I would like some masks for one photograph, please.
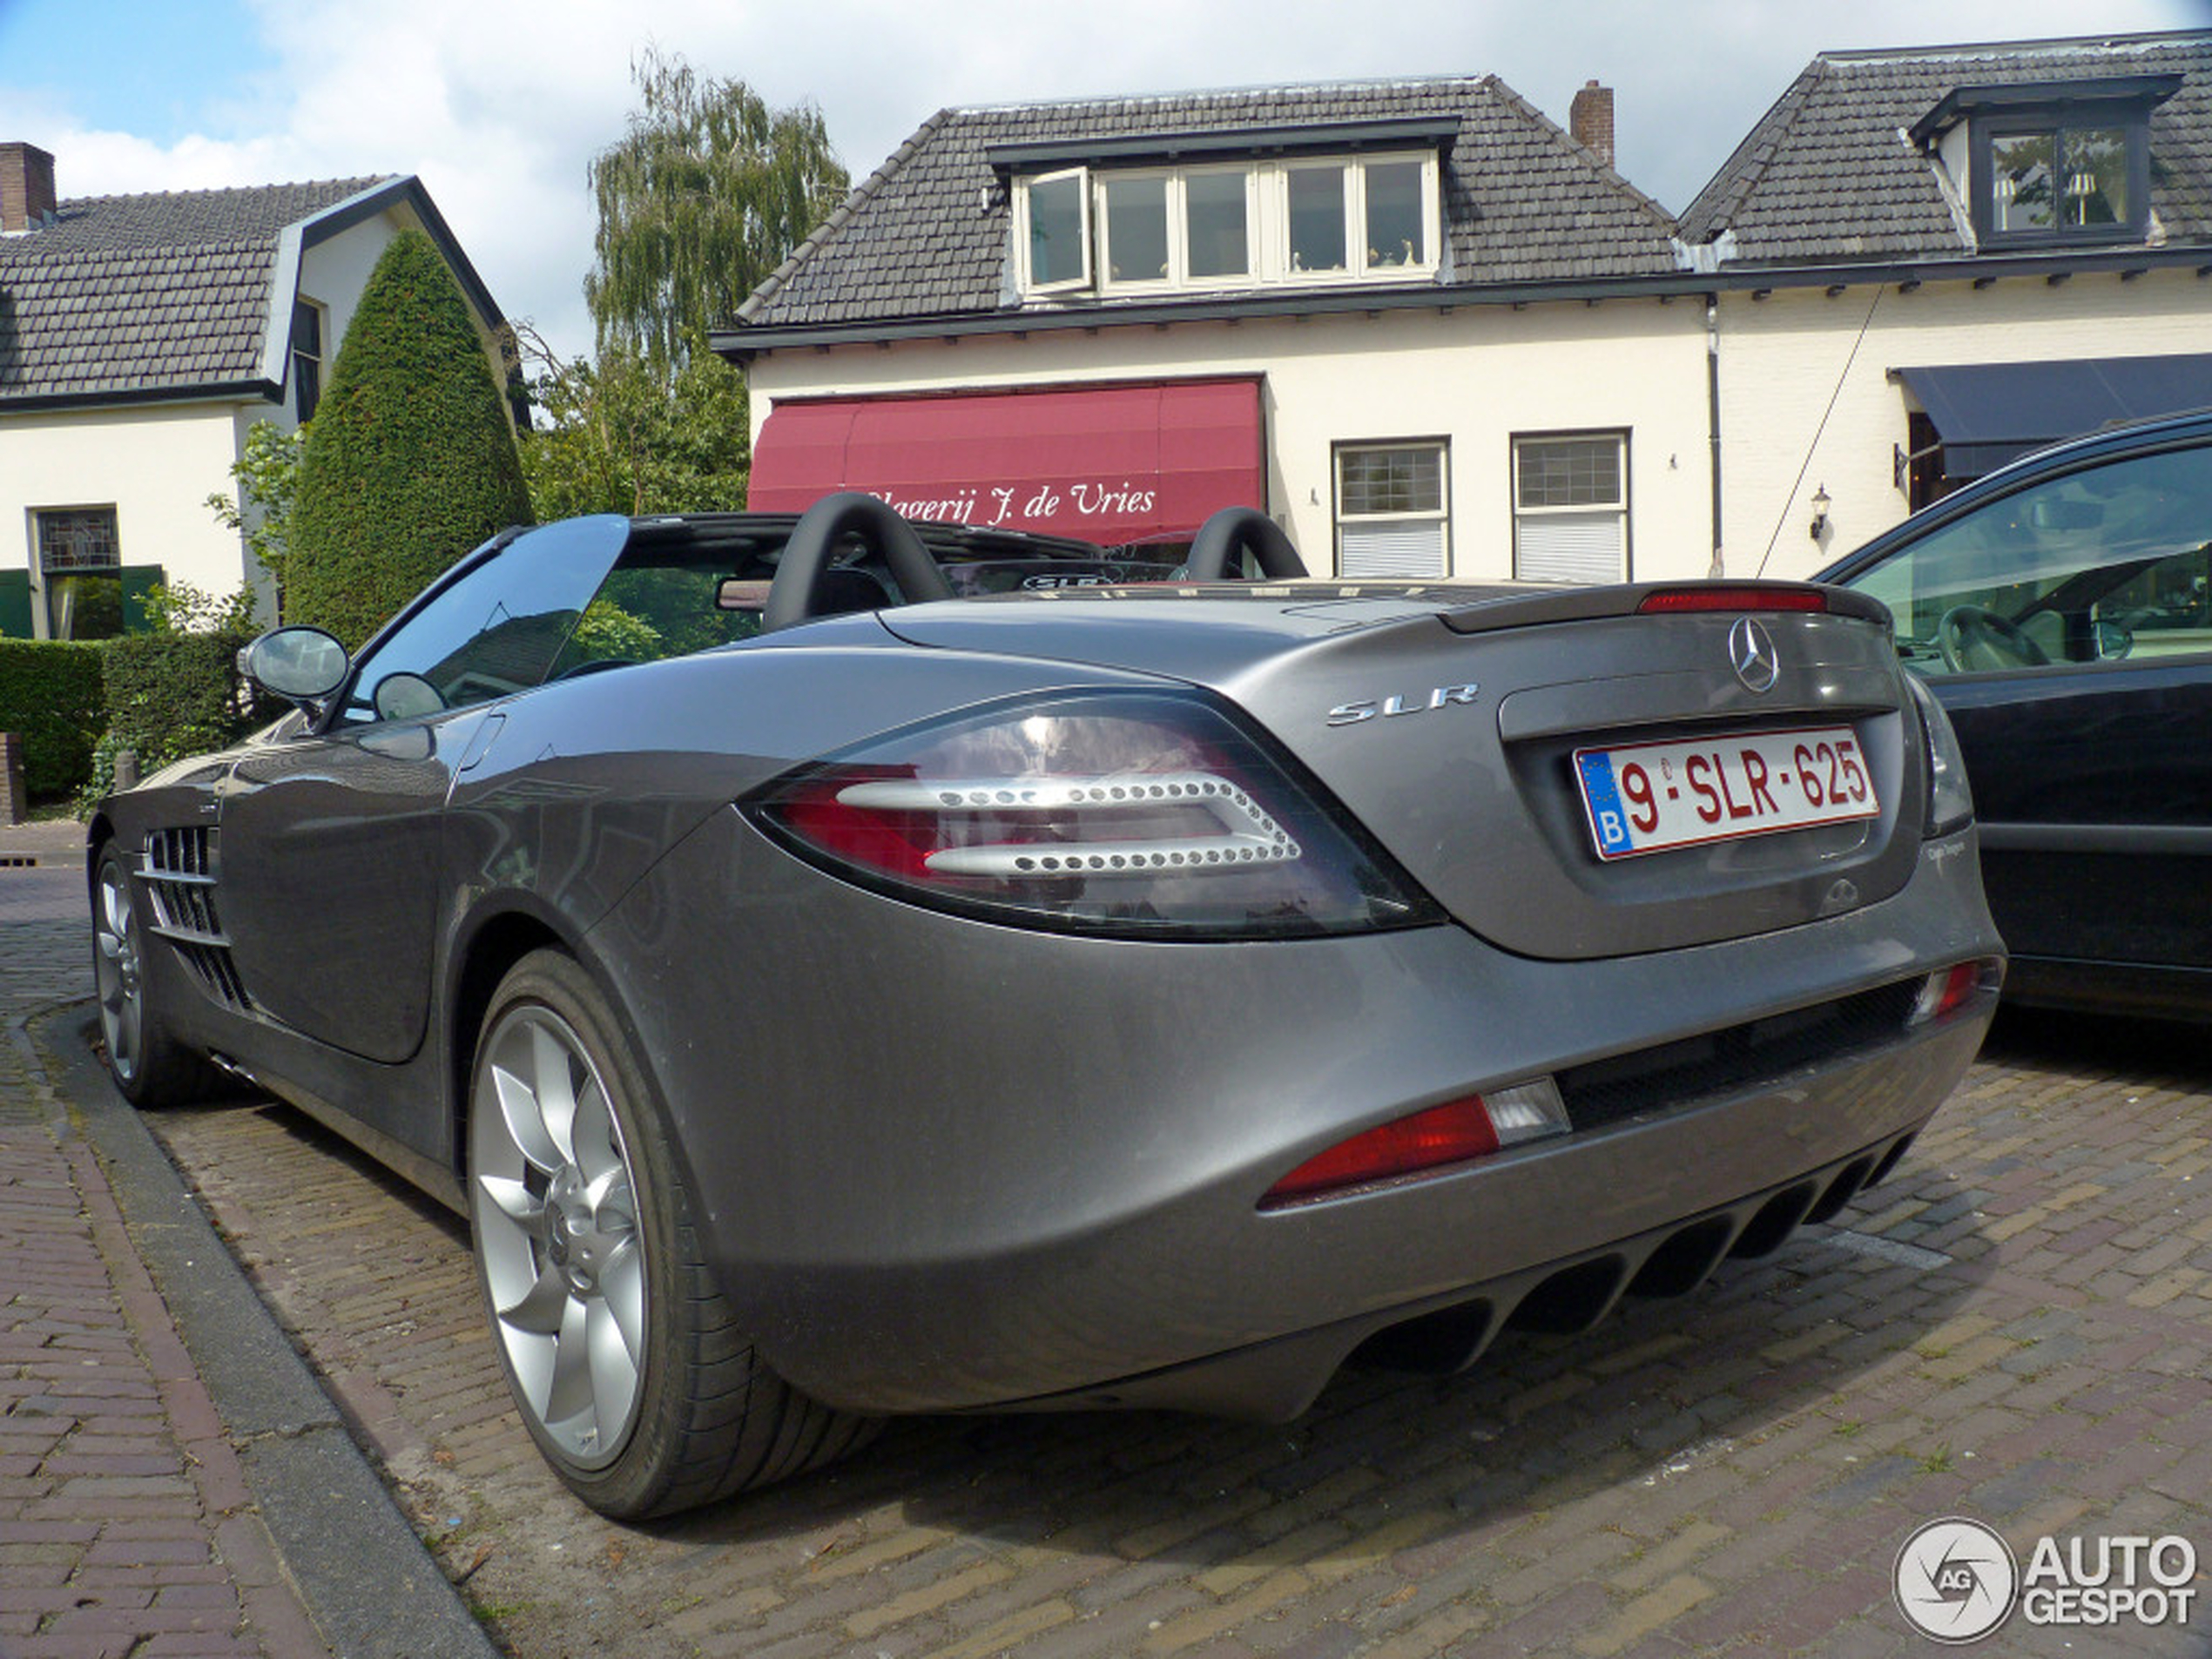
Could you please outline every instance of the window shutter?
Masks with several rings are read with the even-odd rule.
[[[0,637],[24,639],[33,637],[35,632],[27,570],[0,570]]]
[[[1616,509],[1590,512],[1553,512],[1520,516],[1516,524],[1515,575],[1521,580],[1580,584],[1614,583],[1624,579],[1622,516]]]
[[[151,588],[165,583],[164,566],[152,564],[121,567],[118,572],[120,578],[123,628],[128,633],[141,633],[152,631],[152,619],[146,607],[147,592]]]
[[[1339,576],[1346,577],[1436,579],[1444,576],[1444,526],[1440,520],[1347,523],[1341,527]]]

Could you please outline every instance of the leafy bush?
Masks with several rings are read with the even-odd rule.
[[[210,495],[205,502],[223,525],[239,533],[259,563],[273,579],[277,588],[280,620],[290,550],[290,522],[296,504],[302,453],[309,427],[304,424],[287,433],[266,418],[250,426],[239,457],[229,469],[237,485],[236,496],[220,491]]]
[[[548,423],[522,439],[523,471],[540,523],[583,514],[635,516],[742,509],[746,502],[750,457],[746,389],[742,375],[696,335],[683,365],[671,371],[624,347],[604,348],[596,364],[579,358],[563,364],[536,333],[522,325],[516,329],[524,361],[540,369],[531,391]]]
[[[102,647],[99,644],[0,640],[0,731],[16,732],[24,738],[25,790],[34,799],[64,797],[79,786],[88,775],[94,734],[103,725]]]
[[[282,571],[286,618],[323,627],[355,649],[421,588],[463,553],[508,525],[532,522],[510,418],[464,299],[434,243],[411,229],[396,235],[378,261],[346,334],[305,444]]]

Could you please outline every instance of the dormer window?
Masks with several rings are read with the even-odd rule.
[[[1026,296],[1057,296],[1089,291],[1109,297],[1274,286],[1420,280],[1439,273],[1442,244],[1440,147],[1457,130],[1456,121],[1424,119],[1259,133],[1231,132],[1016,147],[993,152],[992,161],[1010,173],[1018,288]]]
[[[1108,291],[1149,287],[1183,287],[1248,284],[1252,273],[1253,179],[1246,168],[1205,168],[1102,173],[1095,180],[1100,235],[1101,287]]]
[[[2013,132],[1993,128],[1989,135],[1991,233],[2000,236],[2092,233],[2134,224],[2128,192],[2128,132],[2125,127],[2036,128]]]
[[[1019,195],[1018,240],[1024,251],[1027,285],[1031,291],[1043,293],[1089,287],[1089,193],[1086,172],[1076,167],[1028,179]]]
[[[2179,75],[2148,75],[2015,86],[1963,87],[1952,91],[1912,130],[1915,141],[1939,151],[1955,178],[1962,175],[1977,236],[1986,246],[2140,241],[2148,233],[2149,124],[2152,111],[2182,84]]]

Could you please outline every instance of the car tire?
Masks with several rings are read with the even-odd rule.
[[[131,878],[129,861],[112,843],[103,849],[96,863],[91,897],[95,984],[106,1064],[118,1092],[135,1107],[152,1109],[185,1104],[219,1092],[222,1076],[201,1056],[175,1040],[145,973],[149,933],[142,911],[144,898]]]
[[[572,957],[546,949],[523,958],[502,981],[485,1015],[470,1076],[467,1186],[480,1286],[502,1368],[528,1430],[560,1478],[591,1507],[615,1519],[635,1520],[696,1507],[822,1466],[870,1436],[874,1422],[822,1406],[782,1381],[740,1329],[703,1257],[691,1202],[671,1157],[655,1094],[606,996]]]

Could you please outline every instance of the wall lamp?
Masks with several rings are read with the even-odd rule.
[[[1811,503],[1813,513],[1810,529],[1811,538],[1817,543],[1821,541],[1828,527],[1829,521],[1828,515],[1831,502],[1823,485],[1817,488]]]

